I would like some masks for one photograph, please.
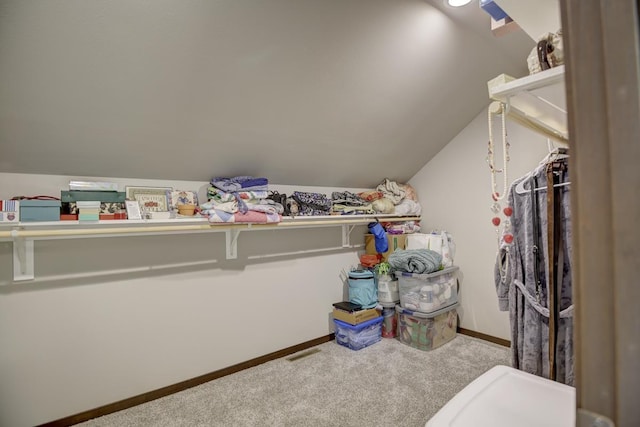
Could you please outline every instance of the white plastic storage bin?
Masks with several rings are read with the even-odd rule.
[[[458,266],[452,266],[436,272],[428,274],[422,274],[402,272],[396,272],[399,282],[400,305],[404,308],[425,313],[430,313],[452,305],[458,301],[457,276]]]
[[[377,277],[377,287],[378,303],[395,303],[399,301],[399,295],[398,280],[395,278],[386,274]]]
[[[457,330],[457,312],[456,308],[458,304],[457,304],[429,314],[409,310],[396,306],[396,310],[398,314],[397,327],[397,337],[400,342],[420,350],[427,351],[432,350],[439,347],[455,338]]]

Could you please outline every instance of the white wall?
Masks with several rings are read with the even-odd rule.
[[[492,224],[490,174],[486,160],[488,135],[487,113],[486,108],[439,153],[429,162],[408,182],[415,187],[423,207],[422,218],[423,233],[435,229],[445,229],[452,233],[457,246],[455,264],[460,267],[461,279],[461,306],[459,310],[461,327],[510,340],[508,313],[499,312],[493,277],[493,273],[497,244],[495,228]],[[510,182],[534,168],[547,152],[546,139],[507,120],[508,138],[511,144],[508,171]],[[501,144],[499,119],[494,118],[494,133]],[[496,161],[501,162],[502,149],[500,145],[496,149]],[[498,178],[498,189],[502,193],[502,177]]]
[[[10,242],[0,242],[0,426],[28,426],[54,420],[188,379],[328,334],[332,331],[329,315],[332,303],[343,299],[345,289],[340,273],[358,262],[357,249],[339,249],[311,254],[303,251],[340,247],[341,228],[244,232],[239,236],[238,260],[225,260],[224,233],[43,241],[35,242],[36,281],[12,283],[12,247]],[[0,199],[17,195],[58,194],[73,177],[38,175],[0,174]],[[206,183],[117,180],[120,184],[170,186],[183,189],[200,189],[203,196]],[[361,243],[359,237],[367,228],[361,227],[352,232],[353,243]],[[271,186],[284,192],[291,187]],[[323,193],[331,189],[315,188]]]
[[[260,231],[240,234],[237,260],[225,260],[224,234],[205,234],[42,241],[36,242],[36,281],[11,284],[12,248],[9,242],[0,243],[0,425],[27,426],[57,419],[185,380],[330,333],[330,304],[346,296],[340,272],[358,263],[357,250],[334,250],[305,254],[305,250],[333,248],[341,245],[341,230],[337,227],[305,230]],[[509,339],[507,314],[498,312],[492,273],[496,246],[494,230],[490,222],[489,172],[485,161],[487,133],[485,111],[479,115],[410,181],[418,192],[423,208],[423,228],[441,227],[453,232],[458,248],[456,262],[463,273],[460,316],[462,327]],[[58,194],[74,176],[29,175],[0,173],[0,199],[17,195]],[[510,123],[511,158],[510,169],[513,179],[534,167],[547,151],[544,139]],[[207,184],[202,182],[110,179],[122,185],[153,185],[195,190],[204,197]],[[363,226],[352,233],[354,243],[365,230]],[[291,191],[294,187],[271,185],[276,190]],[[334,189],[295,187],[328,193]]]
[[[486,99],[485,82],[502,72],[518,76],[526,70],[524,60],[533,43],[526,35],[511,34],[509,38],[492,38],[487,15],[475,6],[463,11],[436,7],[423,0],[247,0],[191,1],[71,0],[43,1],[3,0],[0,4],[0,144],[0,172],[100,175],[126,177],[208,180],[212,171],[227,177],[239,169],[280,182],[311,185],[360,186],[376,185],[381,169],[392,178],[407,180],[475,115]],[[390,140],[396,148],[418,154],[395,164],[368,153],[388,150]],[[421,135],[431,132],[431,144],[421,143]],[[484,22],[483,32],[465,25]],[[455,117],[446,113],[456,107]]]

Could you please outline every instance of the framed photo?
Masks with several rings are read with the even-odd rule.
[[[143,187],[127,186],[125,189],[127,199],[137,201],[139,204],[141,209],[146,212],[155,212],[168,211],[167,191],[171,191],[172,187]]]
[[[177,206],[180,204],[187,204],[198,205],[198,197],[196,191],[190,191],[175,190],[171,191],[167,191],[168,202],[170,210],[177,210]]]

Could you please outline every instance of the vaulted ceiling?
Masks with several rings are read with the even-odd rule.
[[[255,175],[268,177],[272,183],[353,187],[374,187],[384,176],[403,182],[409,179],[478,114],[488,103],[486,81],[501,73],[526,75],[526,57],[534,41],[522,31],[497,38],[490,33],[490,17],[475,4],[455,9],[444,5],[443,0],[215,0],[0,0],[0,172],[208,181],[213,176]]]

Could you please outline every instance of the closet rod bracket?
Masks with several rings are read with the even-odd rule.
[[[12,231],[13,237],[13,278],[14,282],[32,280],[35,278],[34,269],[34,241],[31,239],[27,239],[23,237],[18,237],[16,233]]]
[[[342,247],[345,248],[351,247],[350,240],[350,235],[353,230],[355,227],[355,225],[349,225],[345,224],[343,225],[342,226]]]
[[[240,229],[229,229],[225,231],[226,249],[226,259],[237,259],[237,243],[240,232]]]

